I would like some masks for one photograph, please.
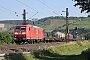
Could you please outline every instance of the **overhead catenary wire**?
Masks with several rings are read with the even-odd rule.
[[[27,20],[31,19],[31,18],[37,14],[39,12],[36,13],[33,15],[28,19]]]
[[[49,5],[55,8],[54,9],[52,8],[55,12],[52,12],[58,15],[58,14],[57,14],[59,11],[56,10],[55,9],[59,9],[53,6],[44,0],[41,0],[44,1],[45,4],[47,3]],[[57,13],[56,12],[57,12]]]
[[[7,12],[8,13],[10,12],[11,13],[12,12],[12,15],[14,13],[14,14],[20,14],[21,16],[23,14],[18,13],[8,8],[7,8],[6,7],[0,6],[2,9],[7,10],[7,11],[4,11],[4,12]],[[21,1],[17,0],[20,3],[30,8],[31,9],[35,11],[38,11],[32,8],[33,8],[23,3]],[[31,16],[29,19],[36,15],[38,12]],[[3,1],[0,2],[7,4],[6,2]],[[8,10],[9,12],[7,12]],[[18,15],[15,15],[18,16]],[[44,15],[42,14],[42,15]],[[2,10],[3,11],[3,10]],[[40,13],[40,12],[39,12]]]
[[[11,12],[15,14],[16,14],[23,15],[19,13],[15,11],[14,11],[2,6],[0,6],[1,8]]]
[[[35,9],[24,3],[19,0],[15,0],[18,2],[22,4],[35,11],[45,16],[43,13],[39,12]],[[22,14],[12,10],[3,6],[0,6],[1,8],[6,10],[10,12],[11,14],[11,12],[15,14],[18,14],[22,15]],[[39,1],[49,8],[52,9],[54,14],[59,15],[53,8],[39,0],[36,1]],[[37,15],[37,13],[33,15],[29,18],[29,19],[36,15]],[[2,1],[3,3],[8,4],[6,2]],[[19,15],[17,15],[17,16],[18,16]]]
[[[2,11],[13,15],[13,13],[0,9]]]
[[[17,1],[19,2],[30,8],[34,10],[34,9],[30,7],[27,5],[26,5],[18,0]],[[11,10],[4,7],[1,7],[8,10],[8,11],[15,12]],[[32,16],[29,18],[29,19],[36,15],[36,14]],[[4,1],[1,2],[6,3]],[[16,11],[15,14],[17,14],[17,13]],[[19,12],[18,14],[20,14]],[[19,15],[15,15],[17,16]],[[21,13],[21,15],[22,15],[22,14]]]
[[[37,6],[38,7],[38,5],[30,0],[27,1]],[[45,8],[40,6],[39,7],[40,8],[43,10]],[[50,12],[52,11],[47,10]]]
[[[9,11],[14,12],[14,14],[18,14],[21,15],[21,13],[9,9],[9,8],[4,7],[5,9],[9,10]],[[10,5],[10,3],[6,3],[7,2],[1,1],[3,4],[7,4]],[[16,6],[13,6],[16,7]],[[3,7],[3,6],[2,6]]]
[[[39,0],[36,0],[39,2],[51,9],[53,12],[54,13],[57,15],[59,15],[55,10],[46,4]]]
[[[24,5],[25,6],[26,6],[31,9],[43,15],[45,15],[43,13],[39,12],[35,9],[22,2],[18,0],[15,0],[18,2]]]
[[[35,11],[36,11],[36,10],[29,6],[18,0],[15,0],[18,2],[26,6]]]

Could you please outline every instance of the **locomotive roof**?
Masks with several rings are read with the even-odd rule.
[[[32,27],[36,28],[40,28],[41,27],[35,26]]]
[[[30,25],[35,28],[38,28],[43,29],[41,27]]]
[[[35,28],[38,28],[43,29],[40,27],[28,24],[25,24],[28,25],[29,25]],[[23,26],[23,24],[17,24],[15,25],[19,25]],[[25,25],[24,25],[24,26],[25,26]]]

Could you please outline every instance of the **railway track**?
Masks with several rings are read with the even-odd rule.
[[[51,46],[56,46],[61,45],[67,43],[65,42],[52,42],[50,43],[43,43],[33,44],[29,44],[17,45],[16,44],[10,45],[4,45],[0,46],[0,54],[4,53],[8,53],[19,52],[32,52],[40,49],[43,50],[41,49],[46,49]]]

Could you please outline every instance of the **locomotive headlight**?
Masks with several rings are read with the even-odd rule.
[[[16,34],[18,34],[18,32],[13,33]]]
[[[26,34],[26,32],[22,32],[22,34]]]

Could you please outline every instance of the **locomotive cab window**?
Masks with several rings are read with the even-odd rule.
[[[21,30],[26,30],[26,26],[21,26]]]
[[[20,26],[16,26],[16,30],[20,30]]]

